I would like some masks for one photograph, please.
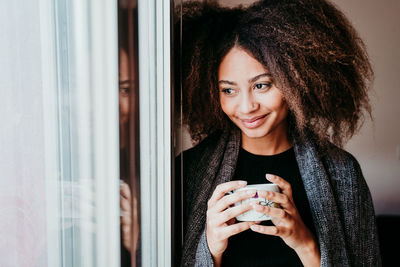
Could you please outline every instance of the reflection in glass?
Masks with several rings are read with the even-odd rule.
[[[140,190],[139,175],[139,150],[138,143],[139,137],[138,132],[139,128],[138,119],[138,74],[137,61],[138,57],[137,32],[137,0],[120,0],[118,17],[119,25],[119,89],[119,115],[120,157],[120,182],[121,228],[121,266],[140,266],[139,215],[139,194]]]

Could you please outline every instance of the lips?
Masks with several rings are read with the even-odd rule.
[[[265,115],[258,116],[248,119],[241,119],[241,120],[243,124],[246,128],[251,128],[249,129],[255,128],[259,126],[264,122],[266,117],[269,114],[265,114]]]

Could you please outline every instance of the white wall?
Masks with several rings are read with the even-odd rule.
[[[394,0],[377,1],[373,0],[352,1],[346,0],[334,0],[350,19],[362,38],[365,42],[375,71],[375,80],[371,97],[373,107],[374,125],[369,120],[361,130],[348,144],[346,148],[357,157],[360,163],[374,200],[376,212],[380,214],[400,214],[400,103],[400,82],[399,78],[400,70],[400,20],[398,14],[400,10],[400,1]]]
[[[353,154],[359,161],[366,180],[370,188],[377,214],[400,214],[400,94],[400,42],[400,20],[398,16],[400,9],[400,1],[394,0],[377,1],[373,0],[334,0],[333,2],[346,14],[353,24],[366,44],[375,72],[375,82],[370,96],[373,108],[374,123],[367,121],[357,135],[352,138],[345,148]],[[221,4],[229,6],[240,4],[248,4],[254,1],[232,0],[220,0]],[[191,147],[190,141],[184,133],[183,148]]]

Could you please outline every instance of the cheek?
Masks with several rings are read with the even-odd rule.
[[[227,114],[227,103],[226,99],[222,96],[220,94],[220,108],[221,108],[223,112]]]
[[[286,101],[285,102],[283,98],[279,99],[277,99],[274,104],[275,109],[281,111],[287,111],[288,107]]]
[[[223,96],[221,97],[220,95],[220,106],[222,110],[226,115],[230,116],[234,114],[234,111],[235,105],[233,100]]]
[[[275,110],[277,113],[279,118],[281,119],[285,119],[287,117],[288,113],[288,106],[285,100],[283,98],[279,101],[276,101],[275,106]]]
[[[282,112],[288,109],[287,103],[286,102],[283,97],[279,91],[274,91],[276,92],[272,92],[272,94],[268,94],[262,95],[263,96],[259,99],[260,103],[262,103],[269,109],[273,111],[280,112]]]
[[[120,112],[121,114],[119,115],[127,115],[129,112],[129,96],[121,96],[120,94],[119,101],[119,106]]]

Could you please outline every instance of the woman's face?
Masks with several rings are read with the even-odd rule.
[[[276,87],[270,74],[261,63],[251,56],[244,50],[234,46],[223,59],[219,67],[218,75],[220,100],[221,108],[237,127],[241,129],[243,138],[263,138],[277,134],[286,134],[286,128],[285,121],[288,111],[287,105],[279,89]]]

